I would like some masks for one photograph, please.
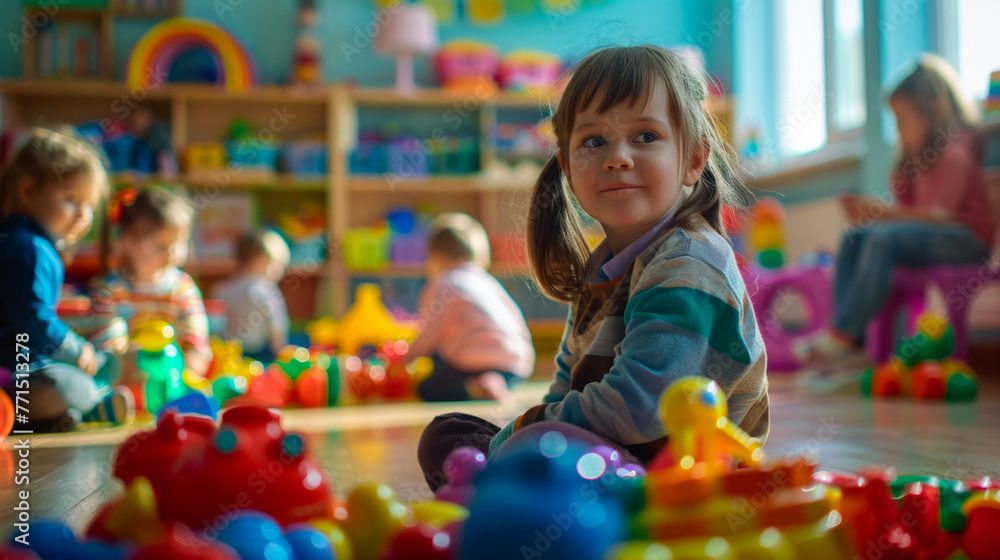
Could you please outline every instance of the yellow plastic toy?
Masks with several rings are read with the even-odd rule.
[[[241,345],[239,341],[231,340],[224,340],[216,336],[212,336],[210,341],[210,345],[213,356],[213,361],[207,377],[213,379],[225,375],[230,375],[237,376],[242,371],[246,369],[243,363],[243,353]]]
[[[175,334],[175,330],[168,322],[161,320],[150,320],[144,322],[137,327],[132,335],[132,341],[140,346],[142,350],[149,352],[160,352],[168,345],[174,341]]]
[[[122,539],[133,541],[145,545],[151,545],[163,540],[166,534],[165,530],[160,521],[157,508],[157,503],[154,491],[148,479],[142,476],[138,476],[127,486],[124,497],[110,509],[103,522],[105,530]]]
[[[752,438],[741,429],[728,420],[726,398],[715,382],[699,375],[680,379],[671,384],[661,397],[660,406],[664,428],[670,436],[669,447],[676,466],[689,471],[697,464],[704,464],[707,476],[719,474],[727,469],[727,463],[720,460],[720,456],[734,456],[747,465],[758,466],[764,457],[760,441]]]
[[[341,525],[332,520],[323,518],[316,518],[307,523],[322,533],[330,542],[336,554],[335,558],[339,560],[354,560],[354,551],[350,540]]]
[[[329,317],[325,317],[308,323],[305,330],[309,336],[311,345],[327,347],[334,347],[337,345],[338,327],[337,321]]]
[[[645,504],[634,520],[634,531],[648,539],[624,543],[605,558],[619,560],[682,559],[764,559],[805,558],[824,560],[848,557],[850,549],[836,508],[838,491],[812,480],[817,461],[805,456],[766,462],[760,443],[728,420],[725,396],[715,382],[703,377],[686,377],[673,382],[660,399],[662,420],[671,442],[649,465],[645,485]],[[734,469],[731,458],[741,459],[748,468]]]
[[[380,286],[373,284],[361,284],[356,288],[354,305],[347,311],[340,323],[339,350],[349,355],[357,355],[362,345],[373,345],[380,349],[386,341],[401,339],[411,343],[416,335],[416,330],[412,324],[397,321],[382,302]]]
[[[186,169],[190,172],[201,172],[225,169],[228,157],[224,144],[214,143],[203,143],[199,144],[190,144],[187,148],[185,155]]]
[[[455,522],[463,521],[468,518],[469,513],[467,509],[460,505],[445,501],[434,500],[432,501],[426,501],[414,502],[410,504],[413,511],[413,517],[416,522],[436,528],[441,529]]]
[[[398,500],[394,491],[388,485],[376,483],[363,483],[354,489],[347,498],[348,518],[342,522],[342,527],[349,537],[357,560],[376,559],[380,557],[379,552],[390,536],[410,522],[407,508]]]

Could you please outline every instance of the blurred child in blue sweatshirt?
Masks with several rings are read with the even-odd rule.
[[[20,422],[16,428],[38,432],[71,430],[80,419],[119,422],[126,421],[135,409],[128,389],[110,389],[117,376],[117,361],[70,330],[56,314],[64,277],[64,267],[57,251],[73,244],[89,230],[95,207],[108,190],[107,176],[98,154],[85,142],[60,133],[40,129],[33,131],[0,177],[0,270],[5,271],[0,277],[0,366],[10,370],[11,376],[4,389],[10,392],[27,390],[28,403],[20,402],[29,411],[27,422]]]

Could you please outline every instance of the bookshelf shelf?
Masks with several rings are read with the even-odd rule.
[[[151,90],[131,90],[123,83],[93,79],[83,81],[28,79],[0,82],[2,129],[45,123],[79,123],[87,121],[117,123],[129,117],[116,109],[144,102],[171,125],[173,148],[180,154],[189,144],[221,141],[230,120],[242,116],[257,126],[269,122],[277,110],[296,115],[288,127],[274,134],[277,140],[304,139],[324,141],[327,146],[327,174],[319,176],[261,173],[247,167],[234,172],[182,172],[178,177],[114,175],[115,184],[167,184],[184,186],[194,191],[248,193],[260,199],[261,212],[281,207],[293,209],[306,201],[324,204],[328,242],[325,263],[290,267],[287,275],[315,281],[315,290],[299,290],[297,297],[312,297],[311,316],[342,316],[353,296],[349,292],[352,280],[369,276],[385,280],[423,277],[423,266],[393,266],[379,271],[351,271],[343,265],[342,243],[349,228],[370,224],[394,206],[426,203],[442,211],[462,211],[477,217],[491,235],[509,235],[520,222],[507,216],[523,209],[516,199],[529,193],[535,180],[512,169],[510,174],[444,175],[396,179],[386,175],[350,175],[348,162],[357,138],[360,111],[418,111],[433,116],[427,109],[441,108],[441,116],[457,107],[476,115],[481,170],[525,160],[539,161],[542,156],[498,154],[492,135],[502,117],[497,109],[535,110],[540,120],[554,101],[549,93],[516,94],[507,92],[472,95],[427,88],[407,97],[389,88],[358,88],[335,84],[310,89],[264,86],[234,94],[212,85],[167,84]],[[201,278],[218,278],[234,271],[232,260],[194,257],[185,269]],[[527,276],[526,267],[506,261],[496,261],[491,272],[500,277]],[[561,332],[563,320],[528,320],[533,328]],[[732,116],[732,99],[709,101],[724,120]]]

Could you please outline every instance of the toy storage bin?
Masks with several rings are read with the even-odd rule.
[[[440,49],[434,59],[435,72],[442,84],[446,87],[452,83],[465,81],[471,78],[486,77],[490,78],[496,74],[499,61],[499,56],[496,50],[488,44],[475,41],[450,41]]]
[[[448,151],[446,157],[446,168],[445,173],[452,174],[467,174],[479,172],[480,158],[478,141],[470,137],[460,137],[458,138],[449,138],[448,145]]]
[[[388,167],[388,158],[386,149],[377,133],[362,133],[360,137],[355,151],[351,154],[350,163],[350,170],[352,174],[380,174],[385,172]]]
[[[390,258],[393,265],[419,265],[425,263],[427,256],[427,248],[426,237],[422,233],[407,235],[394,235],[390,243]]]
[[[322,142],[301,142],[289,142],[284,146],[283,157],[286,170],[295,175],[322,175],[327,173],[327,145]]]
[[[524,91],[535,88],[544,88],[552,85],[559,79],[562,69],[561,61],[556,57],[531,53],[521,53],[514,55],[510,55],[501,61],[498,72],[498,82],[502,88],[515,91]]]
[[[379,270],[387,267],[389,260],[389,238],[387,230],[371,228],[358,228],[349,231],[345,234],[343,246],[345,266],[352,270]]]
[[[227,151],[224,145],[219,143],[202,143],[200,144],[190,144],[184,154],[185,169],[189,172],[225,169],[227,161],[228,155]]]
[[[304,239],[292,240],[289,243],[290,258],[289,259],[290,264],[298,264],[306,262],[319,263],[325,261],[326,233],[321,233]]]
[[[414,137],[400,137],[389,141],[388,146],[388,172],[401,177],[424,177],[430,172],[430,155],[423,153],[420,140]]]
[[[268,143],[257,141],[226,141],[226,147],[230,162],[239,165],[256,168],[264,168],[274,172],[277,168],[277,162],[279,153],[277,144]]]

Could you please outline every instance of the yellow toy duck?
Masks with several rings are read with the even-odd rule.
[[[764,457],[761,442],[750,436],[727,418],[726,398],[716,382],[701,376],[690,376],[677,380],[661,395],[660,408],[664,427],[670,438],[669,448],[674,460],[674,469],[690,470],[697,464],[702,464],[706,475],[720,474],[728,470],[728,464],[722,457],[733,456],[747,465],[758,466]]]

